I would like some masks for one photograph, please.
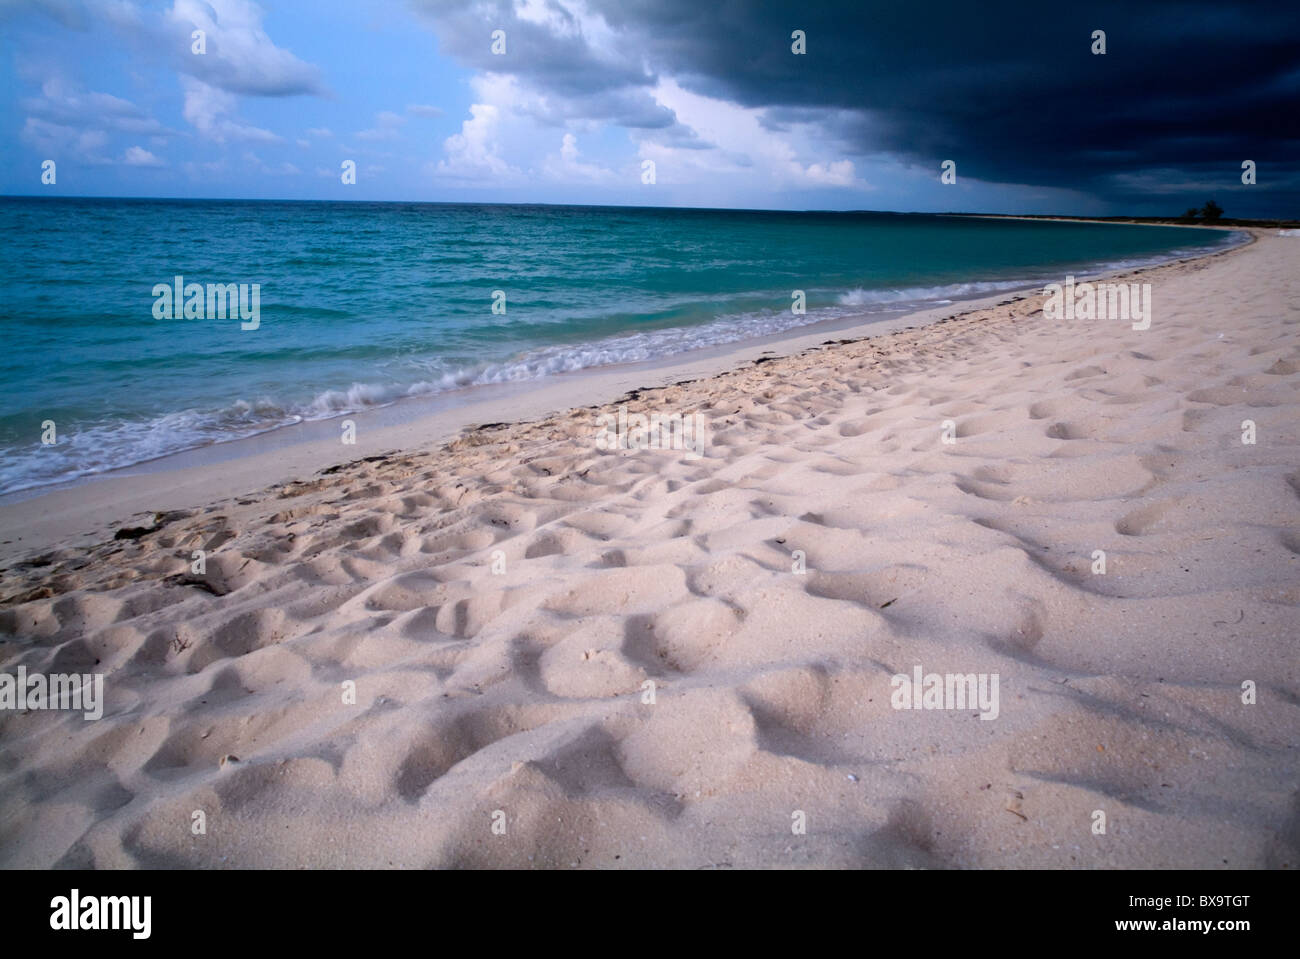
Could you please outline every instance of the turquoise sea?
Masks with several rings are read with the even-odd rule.
[[[0,198],[0,250],[5,266],[0,296],[0,493],[50,484],[296,423],[475,385],[534,380],[590,367],[655,359],[862,313],[885,317],[918,307],[1191,253],[1237,239],[1232,232],[1140,226],[964,218],[931,215],[448,204]],[[239,315],[190,316],[156,309],[159,285],[173,286],[178,275],[188,283],[258,285],[257,329],[243,329]],[[791,312],[793,290],[805,291],[806,314]],[[55,444],[41,444],[46,421],[55,423]]]

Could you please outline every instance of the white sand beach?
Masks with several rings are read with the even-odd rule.
[[[1297,868],[1300,844],[1300,239],[1262,232],[1240,249],[1124,275],[1153,290],[1149,330],[1119,320],[1047,319],[1040,294],[947,308],[950,317],[826,346],[805,335],[784,358],[709,359],[692,382],[617,396],[648,381],[640,370],[570,381],[524,402],[497,400],[498,425],[440,441],[447,419],[360,432],[357,447],[331,456],[366,460],[326,471],[320,444],[185,469],[109,479],[0,507],[0,672],[103,674],[103,718],[47,709],[0,710],[0,867],[1065,868]],[[709,428],[705,451],[598,448],[599,416],[629,412],[702,414]],[[997,677],[998,709],[894,709],[892,676],[937,673]]]

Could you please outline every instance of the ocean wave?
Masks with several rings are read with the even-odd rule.
[[[93,424],[79,429],[61,431],[56,444],[47,447],[37,443],[9,450],[0,461],[0,493],[7,494],[109,472],[211,444],[250,437],[302,422],[305,418],[266,398],[251,402],[239,400],[220,410],[188,409],[162,414],[146,419]]]
[[[929,302],[951,302],[957,299],[978,297],[1032,285],[1023,278],[1006,280],[967,282],[936,286],[895,289],[872,289],[856,288],[840,295],[837,300],[842,306],[869,306],[899,304],[921,304]]]

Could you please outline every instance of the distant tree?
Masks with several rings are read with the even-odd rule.
[[[1193,221],[1199,216],[1200,212],[1199,208],[1190,208],[1183,214],[1182,219],[1189,221]]]
[[[1207,221],[1217,221],[1223,214],[1223,210],[1215,201],[1211,200],[1206,203],[1201,212],[1203,218]]]

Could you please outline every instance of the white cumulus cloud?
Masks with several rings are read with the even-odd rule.
[[[156,167],[163,166],[164,162],[158,157],[149,151],[137,145],[129,147],[124,153],[122,162],[127,166],[146,167]]]

